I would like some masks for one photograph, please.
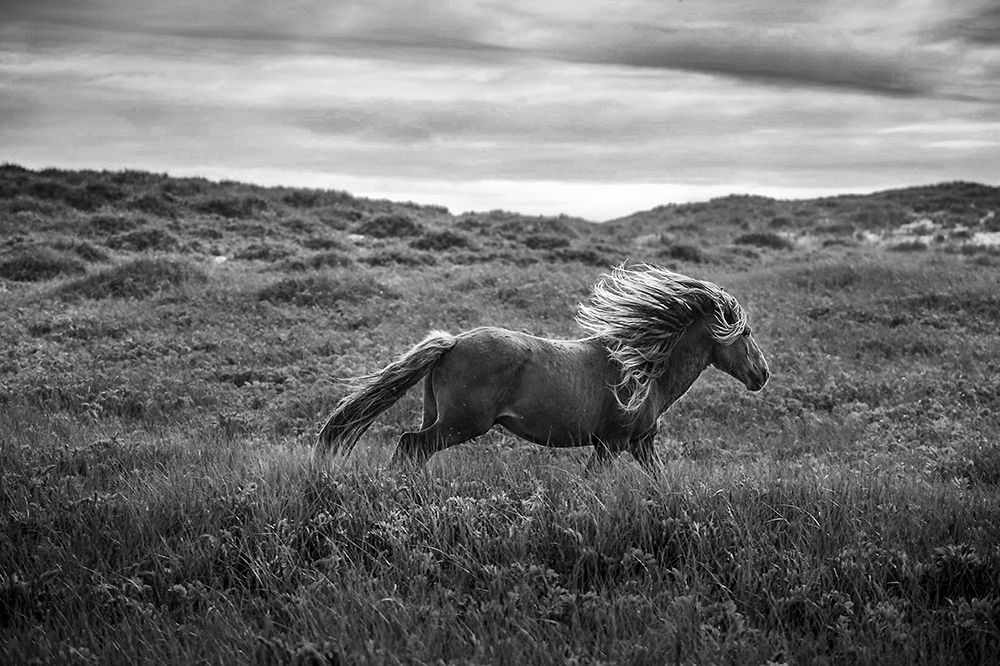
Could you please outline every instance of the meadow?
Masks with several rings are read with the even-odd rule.
[[[984,664],[1000,655],[1000,252],[986,240],[1000,230],[1000,189],[963,183],[802,202],[743,197],[661,207],[600,225],[568,217],[539,218],[503,211],[455,214],[441,207],[356,198],[346,192],[259,187],[138,172],[32,171],[4,164],[0,176],[0,664]],[[455,332],[479,325],[500,325],[552,337],[577,336],[573,313],[601,273],[622,260],[653,261],[724,286],[742,302],[773,373],[768,387],[756,395],[711,368],[661,420],[658,474],[646,474],[627,454],[595,475],[582,474],[588,450],[555,450],[524,443],[499,430],[435,456],[426,468],[388,464],[398,434],[419,422],[418,390],[384,414],[348,458],[315,459],[311,449],[319,425],[345,390],[337,380],[380,368],[434,327]]]

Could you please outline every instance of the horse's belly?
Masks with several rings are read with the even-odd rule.
[[[567,447],[586,446],[593,443],[594,432],[584,422],[576,421],[567,423],[560,420],[520,415],[508,412],[502,414],[496,419],[496,423],[516,435],[522,438],[537,444],[556,447]]]

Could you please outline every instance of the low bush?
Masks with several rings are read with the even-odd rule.
[[[257,296],[259,300],[275,303],[285,303],[306,307],[330,307],[342,302],[359,303],[375,297],[388,298],[398,298],[398,293],[369,275],[344,273],[339,275],[320,274],[303,277],[291,277],[282,279],[258,291]]]
[[[365,221],[354,227],[353,232],[362,235],[378,238],[410,237],[418,235],[423,231],[424,227],[405,214],[383,214]]]
[[[117,214],[103,214],[93,216],[89,219],[88,224],[92,231],[102,234],[118,234],[131,231],[146,223],[145,219]]]
[[[202,213],[218,215],[227,219],[251,218],[269,209],[267,200],[254,196],[230,196],[224,197],[210,198],[195,205],[195,209]]]
[[[86,269],[84,264],[78,259],[46,246],[33,246],[17,250],[0,260],[0,278],[22,282],[32,282],[48,280],[63,275],[70,275],[84,273]]]
[[[175,236],[164,230],[157,228],[148,228],[144,229],[137,229],[133,231],[111,237],[104,244],[113,249],[140,252],[153,250],[158,251],[171,251],[179,248],[179,241]]]
[[[551,235],[537,234],[531,234],[524,238],[523,244],[531,249],[552,250],[560,248],[568,247],[571,243],[569,239],[564,237]]]
[[[389,266],[393,265],[410,266],[428,266],[437,264],[436,258],[432,255],[428,254],[403,251],[393,249],[374,253],[361,259],[362,262],[371,266]]]
[[[429,232],[411,242],[410,246],[416,249],[431,251],[442,251],[457,248],[462,248],[471,249],[473,245],[469,237],[459,232],[448,230]]]
[[[112,256],[104,250],[85,241],[75,241],[67,239],[53,241],[52,245],[55,249],[74,253],[82,259],[88,262],[103,262],[108,261]]]
[[[247,260],[254,260],[272,262],[280,260],[291,256],[296,253],[286,246],[267,243],[254,243],[236,252],[233,256],[234,259]]]
[[[190,282],[204,282],[208,279],[204,272],[187,262],[164,258],[148,258],[144,257],[111,267],[65,284],[57,293],[64,299],[86,298],[96,300],[108,298],[146,298]]]
[[[692,263],[704,263],[708,260],[703,250],[697,246],[686,244],[674,244],[660,251],[659,256],[663,258],[667,258]]]
[[[344,242],[336,238],[328,236],[310,236],[300,241],[300,244],[307,249],[316,250],[329,250],[333,249],[346,251],[347,247]]]
[[[547,257],[551,260],[567,263],[580,263],[591,266],[604,267],[610,266],[614,262],[607,256],[601,252],[590,248],[562,248],[549,253]]]
[[[127,207],[130,209],[165,218],[174,219],[178,216],[178,206],[165,194],[144,194],[127,202]]]
[[[737,237],[733,242],[740,245],[749,245],[761,248],[765,248],[779,250],[792,250],[795,244],[789,239],[776,233],[766,232],[753,232]]]
[[[292,258],[285,261],[278,265],[278,270],[293,271],[297,271],[316,270],[324,268],[343,268],[353,266],[355,262],[349,255],[336,251],[329,251],[314,254],[304,258]]]

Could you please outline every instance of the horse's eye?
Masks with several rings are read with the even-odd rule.
[[[743,332],[743,336],[748,337],[752,334],[751,328],[748,326],[744,328]]]

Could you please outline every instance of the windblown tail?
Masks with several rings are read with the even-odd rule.
[[[425,375],[431,370],[440,357],[456,344],[458,338],[445,332],[432,331],[427,337],[395,361],[380,371],[356,379],[357,388],[341,400],[319,433],[316,451],[322,454],[331,450],[335,453],[343,447],[348,454],[378,416],[396,402]]]

